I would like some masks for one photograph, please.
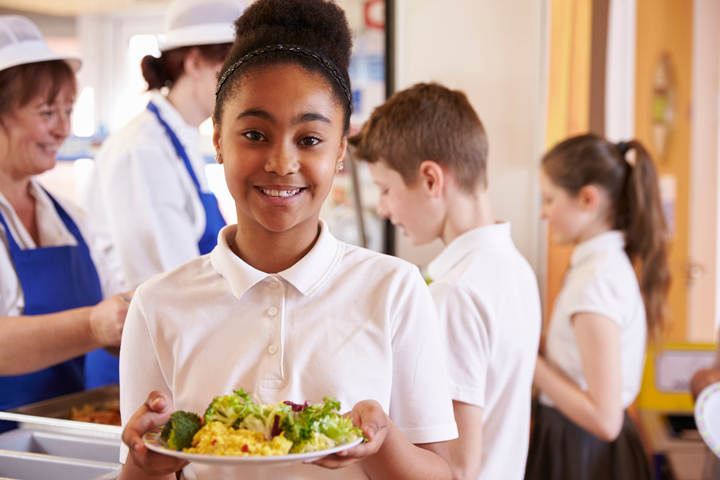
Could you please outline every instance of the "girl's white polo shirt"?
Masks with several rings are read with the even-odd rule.
[[[321,401],[324,396],[333,396],[341,400],[343,413],[363,399],[376,399],[413,444],[446,441],[457,437],[438,320],[431,296],[417,268],[407,262],[337,241],[321,220],[319,238],[309,253],[291,268],[277,274],[267,274],[249,266],[232,253],[227,243],[234,240],[237,225],[227,226],[219,234],[218,246],[211,252],[141,285],[136,292],[124,327],[121,356],[121,413],[125,424],[153,390],[165,391],[173,400],[175,409],[203,413],[213,398],[243,387],[267,404],[288,400],[298,403]],[[272,469],[207,467],[197,464],[185,469],[186,478],[367,479],[360,465],[333,471],[303,464]],[[121,461],[126,460],[127,448],[123,445]]]
[[[581,357],[571,319],[574,314],[586,312],[601,315],[616,323],[620,330],[622,389],[622,404],[625,409],[633,402],[639,393],[645,361],[647,328],[644,304],[635,272],[625,250],[624,234],[619,231],[611,231],[596,236],[577,245],[571,256],[570,267],[555,303],[546,339],[546,357],[550,364],[564,373],[585,392],[588,387],[583,370]],[[550,398],[541,393],[540,400],[544,405],[555,406]]]

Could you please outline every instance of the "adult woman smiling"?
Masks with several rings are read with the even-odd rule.
[[[32,177],[53,168],[57,150],[70,132],[70,120],[76,89],[74,72],[80,67],[80,60],[52,53],[37,28],[29,19],[18,16],[0,16],[0,410],[84,389],[85,375],[84,354],[102,347],[119,345],[128,303],[118,295],[103,301],[103,293],[116,290],[112,282],[100,282],[107,277],[98,270],[81,230],[78,217],[69,206],[49,194]],[[12,426],[0,423],[0,431]]]

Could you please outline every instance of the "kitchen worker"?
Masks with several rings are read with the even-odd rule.
[[[205,171],[206,162],[199,153],[199,125],[210,116],[214,107],[214,94],[218,72],[234,39],[233,21],[241,15],[245,5],[237,0],[178,0],[171,4],[167,13],[165,41],[160,44],[161,57],[146,56],[142,62],[143,75],[154,94],[144,111],[106,140],[95,159],[95,166],[83,198],[83,205],[88,213],[88,224],[96,239],[96,247],[105,254],[117,279],[132,288],[157,274],[174,268],[187,261],[210,252],[217,242],[218,232],[225,224],[214,195],[209,191]]]
[[[120,291],[110,272],[93,253],[78,213],[72,206],[44,190],[32,177],[54,168],[56,151],[70,133],[70,118],[76,93],[75,73],[80,67],[80,59],[54,53],[47,46],[38,28],[27,18],[14,15],[0,15],[0,411],[82,390],[87,373],[95,374],[103,366],[90,362],[86,371],[84,355],[102,347],[119,346],[130,295],[117,295],[103,300],[104,295]],[[0,422],[0,432],[13,427],[10,422]],[[117,382],[117,360],[113,371]]]

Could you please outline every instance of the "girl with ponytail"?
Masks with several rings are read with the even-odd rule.
[[[538,357],[534,381],[540,396],[527,464],[526,479],[569,480],[638,480],[651,479],[650,470],[640,438],[625,410],[632,404],[639,391],[644,367],[646,338],[660,338],[665,316],[665,300],[670,281],[667,259],[667,236],[655,167],[646,149],[637,141],[615,144],[594,135],[583,135],[563,141],[544,156],[541,167],[542,215],[552,227],[555,243],[576,245],[562,288],[555,302],[547,336],[544,355]]]

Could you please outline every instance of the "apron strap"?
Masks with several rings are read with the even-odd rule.
[[[52,201],[57,212],[68,230],[75,238],[79,246],[86,246],[86,243],[78,227],[67,212],[63,209],[57,201],[48,191],[41,187]]]
[[[163,126],[172,142],[175,149],[178,155],[183,161],[187,170],[190,175],[195,186],[199,194],[203,193],[201,190],[199,183],[186,152],[185,149],[179,139],[174,132],[161,116],[157,107],[153,102],[148,102],[147,109],[154,113],[159,121]]]
[[[22,250],[17,243],[14,238],[2,213],[0,211],[0,222],[3,226],[5,230],[7,240],[10,252]]]
[[[86,243],[78,227],[69,215],[49,192],[41,186],[40,188],[46,193],[51,200],[56,211],[67,229],[75,238],[79,246],[86,246]],[[23,250],[15,240],[2,213],[0,211],[0,224],[2,224],[5,230],[8,243],[11,252]],[[43,248],[39,246],[36,248]]]

